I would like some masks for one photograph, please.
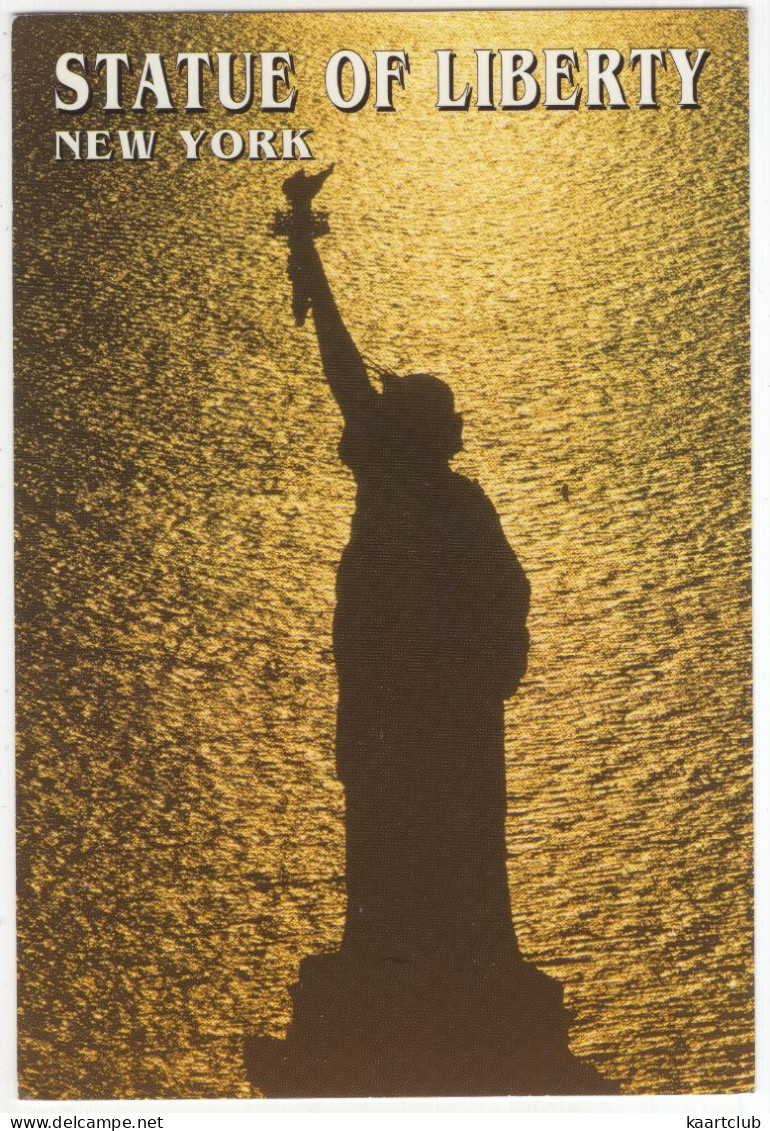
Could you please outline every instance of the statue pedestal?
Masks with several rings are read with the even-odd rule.
[[[438,960],[393,961],[341,953],[308,958],[301,963],[299,982],[290,989],[295,1012],[285,1040],[247,1036],[245,1043],[246,1070],[253,1085],[269,1098],[302,1097],[617,1094],[618,1088],[569,1052],[567,1036],[569,1016],[563,1005],[561,984],[514,957],[483,963]]]

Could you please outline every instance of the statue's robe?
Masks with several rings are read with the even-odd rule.
[[[505,835],[504,700],[514,692],[526,669],[529,584],[506,539],[496,512],[479,485],[451,471],[446,462],[421,463],[410,424],[387,410],[384,398],[378,398],[366,413],[347,422],[339,454],[355,475],[359,491],[351,533],[338,570],[334,646],[339,682],[337,766],[346,790],[348,904],[344,947],[349,950],[399,959],[449,952],[516,951],[507,881]]]

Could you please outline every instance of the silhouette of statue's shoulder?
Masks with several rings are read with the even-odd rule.
[[[513,557],[513,552],[508,545],[497,510],[477,480],[468,478],[456,472],[451,472],[458,507],[474,531],[477,538],[487,538],[494,543],[505,543],[505,547]],[[522,570],[522,580],[528,586]]]

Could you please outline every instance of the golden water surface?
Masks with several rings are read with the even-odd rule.
[[[300,958],[338,946],[344,910],[342,790],[334,775],[335,678],[330,644],[335,574],[354,504],[353,479],[336,457],[341,421],[322,376],[311,324],[297,330],[291,316],[285,244],[269,230],[291,162],[185,161],[177,129],[312,127],[315,163],[338,162],[322,196],[333,229],[320,248],[345,318],[364,353],[396,371],[432,371],[450,382],[465,420],[466,449],[455,465],[483,483],[532,584],[530,670],[507,713],[509,875],[517,934],[526,957],[564,983],[573,1049],[631,1092],[741,1091],[752,1083],[747,108],[745,14],[724,10],[610,12],[318,14],[30,17],[15,25],[16,329],[20,827],[20,1088],[27,1097],[249,1096],[242,1058],[243,1033],[284,1034]],[[698,110],[679,110],[675,68],[659,74],[660,111],[637,109],[638,79],[628,77],[629,111],[437,113],[433,49],[453,46],[461,79],[473,81],[473,47],[708,46]],[[53,107],[55,58],[64,51],[161,51],[292,50],[300,99],[293,115],[166,112],[58,114]],[[336,49],[405,48],[413,69],[394,114],[339,114],[323,95],[324,63]],[[158,129],[157,156],[150,162],[52,160],[55,129]]]

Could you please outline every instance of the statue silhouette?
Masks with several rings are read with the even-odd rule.
[[[283,187],[292,209],[280,230],[288,236],[295,321],[301,326],[311,310],[324,372],[345,421],[338,454],[356,478],[357,496],[350,538],[339,565],[333,639],[339,686],[336,747],[337,772],[345,788],[347,912],[340,953],[303,960],[287,1043],[252,1038],[246,1054],[253,1079],[268,1095],[489,1094],[520,1091],[609,1091],[594,1071],[569,1055],[560,986],[523,961],[514,934],[507,878],[505,835],[504,701],[516,691],[527,667],[529,583],[505,536],[494,507],[478,484],[452,471],[448,462],[462,447],[462,422],[449,387],[431,374],[385,375],[379,392],[338,310],[313,238],[329,229],[310,207],[330,169],[313,177],[297,172]]]

